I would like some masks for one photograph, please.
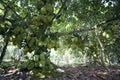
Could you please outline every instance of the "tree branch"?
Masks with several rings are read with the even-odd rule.
[[[19,18],[22,19],[22,18],[12,7],[11,9],[11,5],[13,5],[15,1],[15,0],[11,1],[6,2],[8,3],[3,2],[7,7],[9,9]]]
[[[108,71],[109,71],[109,70],[106,65],[105,62],[105,56],[103,55],[105,55],[103,43],[101,41],[98,34],[98,29],[96,25],[94,26],[95,30],[95,35],[98,42],[100,46],[101,50],[100,58],[101,62],[100,64]]]
[[[6,8],[4,10],[4,14],[0,19],[0,24],[4,22],[5,20],[5,18],[8,12],[8,6],[7,5],[3,7]]]
[[[47,34],[48,35],[57,36],[60,37],[58,36],[63,36],[72,34],[76,32],[83,32],[95,30],[95,29],[94,25],[92,28],[82,29],[81,28],[69,31],[65,32],[58,32]],[[111,19],[104,21],[101,22],[95,25],[95,26],[99,27],[105,24],[109,23],[113,21],[118,20],[120,19],[120,15],[118,16],[117,16]],[[83,25],[83,27],[84,27],[84,26]]]
[[[66,1],[62,2],[62,6],[61,7],[57,13],[53,18],[52,21],[58,17],[62,11],[67,1],[68,0],[64,0]]]
[[[63,36],[72,34],[76,32],[82,32],[94,30],[94,28],[89,28],[87,29],[77,29],[66,32],[58,32],[47,34],[48,35],[59,36],[57,37],[62,36]]]
[[[120,15],[117,16],[111,19],[109,19],[105,21],[103,21],[97,24],[96,26],[98,27],[105,24],[116,20],[120,20]]]
[[[12,9],[9,5],[8,7],[18,18],[23,19],[18,13],[13,10],[15,9]]]
[[[0,65],[5,55],[6,51],[9,41],[9,39],[7,39],[3,48],[0,58]]]
[[[16,16],[21,19],[23,18],[19,16],[21,15],[19,15],[9,6],[11,5],[15,2],[13,1],[14,2],[9,2],[9,0],[6,4],[3,0],[2,2],[4,7],[4,14],[1,18],[0,16],[0,24],[4,22],[6,20],[11,22],[9,19],[5,18],[10,8],[12,12],[16,15],[18,15]],[[11,4],[10,5],[10,3],[11,3]],[[0,7],[0,9],[1,9],[1,8]],[[2,10],[3,10],[3,9],[2,8]]]

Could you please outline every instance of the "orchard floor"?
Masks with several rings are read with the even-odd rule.
[[[109,71],[108,72],[105,68],[98,66],[94,67],[96,66],[92,67],[94,66],[89,66],[83,65],[85,66],[77,67],[62,67],[62,69],[66,71],[65,72],[62,76],[56,78],[50,77],[49,77],[46,79],[44,80],[120,80],[120,66],[113,66],[109,67]],[[38,79],[29,79],[31,78],[31,74],[30,76],[29,72],[25,71],[21,72],[18,71],[14,68],[8,68],[10,69],[6,69],[5,71],[0,73],[0,80],[40,80]]]

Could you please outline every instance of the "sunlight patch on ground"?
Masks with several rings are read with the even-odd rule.
[[[80,56],[82,57],[75,57],[75,55],[73,54],[71,54],[71,49],[63,49],[63,51],[59,51],[62,53],[58,53],[60,52],[53,50],[55,49],[51,49],[50,58],[53,63],[60,66],[69,65],[73,65],[83,63],[87,62],[86,61],[86,57],[82,55]]]

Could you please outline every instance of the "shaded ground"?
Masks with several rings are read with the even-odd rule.
[[[111,70],[109,72],[103,68],[99,67],[92,67],[84,66],[82,67],[76,67],[72,68],[74,67],[65,68],[66,72],[62,77],[60,77],[57,79],[55,80],[120,80],[120,67],[112,67],[108,68]],[[54,79],[49,79],[52,80]]]
[[[88,66],[84,66],[80,67],[62,67],[63,70],[65,70],[65,73],[61,76],[55,79],[55,78],[50,77],[44,80],[120,80],[120,66],[115,66],[109,67],[109,72],[103,68],[99,66],[100,67],[96,66],[98,67]],[[0,72],[0,80],[33,80],[35,79],[31,79],[31,77],[30,73],[26,71],[20,72],[16,69],[14,68],[8,68],[10,69],[6,69],[4,72]]]

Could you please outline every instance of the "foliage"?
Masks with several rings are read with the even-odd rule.
[[[0,72],[4,71],[4,69],[7,69],[15,65],[13,62],[5,62],[3,61],[0,65],[0,69],[1,71]]]
[[[25,70],[31,71],[32,69],[32,74],[36,74],[34,75],[40,78],[44,78],[48,76],[53,74],[54,72],[55,74],[54,70],[56,67],[52,62],[51,64],[50,58],[47,57],[50,57],[44,54],[46,53],[42,53],[40,54],[36,54],[29,59],[29,60],[24,62],[20,64],[19,64],[18,68],[19,66],[20,70],[24,71]]]
[[[103,66],[107,62],[114,62],[114,59],[111,57],[115,57],[116,62],[119,63],[120,61],[120,49],[119,51],[120,46],[117,44],[120,44],[120,38],[119,40],[120,32],[120,27],[119,29],[120,23],[119,24],[120,14],[120,1],[118,0],[5,0],[1,0],[0,3],[0,33],[3,37],[4,41],[7,44],[3,47],[3,51],[1,57],[4,57],[6,47],[9,43],[24,49],[24,53],[33,52],[34,50],[34,56],[27,62],[22,66],[25,66],[31,70],[36,74],[44,74],[44,75],[48,74],[52,72],[54,67],[49,58],[49,49],[53,48],[57,50],[57,48],[61,47],[62,45],[66,45],[74,50],[77,48],[81,52],[86,55],[93,61],[102,63]],[[36,70],[35,66],[33,65],[37,64],[38,69]],[[51,65],[53,68],[47,68],[45,67],[50,67]],[[26,64],[32,65],[30,66],[26,66]]]

